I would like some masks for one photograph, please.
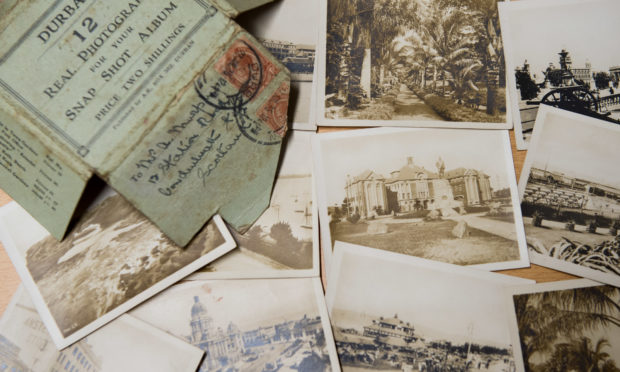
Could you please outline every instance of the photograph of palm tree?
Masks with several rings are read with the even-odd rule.
[[[562,371],[615,372],[620,371],[618,365],[620,361],[620,288],[607,285],[599,285],[595,282],[587,280],[574,280],[539,285],[525,286],[515,290],[512,298],[516,317],[513,326],[513,345],[519,346],[522,359],[517,361],[518,371],[542,371],[551,372]],[[514,340],[515,330],[518,330],[518,340]],[[518,358],[519,354],[517,346],[514,354]]]
[[[336,119],[340,126],[343,119],[352,121],[351,125],[377,125],[376,121],[390,121],[389,125],[415,126],[421,124],[428,126],[430,121],[438,122],[437,126],[500,128],[506,127],[506,89],[503,51],[496,0],[476,0],[464,2],[452,0],[327,0],[326,12],[325,39],[321,41],[325,54],[320,63],[324,63],[324,89],[320,89],[319,109],[324,111],[319,117],[319,124],[330,125],[330,119]],[[458,122],[458,125],[445,122]]]

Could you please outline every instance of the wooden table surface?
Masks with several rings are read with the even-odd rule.
[[[16,272],[3,247],[0,250],[0,315],[3,313],[11,298],[20,283],[20,280]],[[556,281],[576,278],[574,276],[532,264],[530,268],[497,271],[501,273],[531,279],[541,282]],[[517,151],[514,136],[514,131],[510,130],[510,135],[516,174],[518,180],[525,158],[526,151]],[[0,189],[0,207],[8,202],[12,199]],[[319,129],[319,132],[325,132],[339,130],[341,128],[328,128],[324,127]]]

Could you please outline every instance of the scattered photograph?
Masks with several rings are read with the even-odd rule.
[[[506,90],[504,54],[496,0],[452,1],[386,0],[324,0],[319,34],[317,109],[318,125],[357,126],[429,126],[461,128],[509,129],[513,126],[506,114]]]
[[[285,145],[285,149],[271,197],[270,205],[263,214],[246,233],[242,234],[230,229],[239,248],[211,263],[190,277],[190,279],[227,279],[250,278],[301,277],[319,276],[319,253],[318,220],[313,189],[312,172],[311,143],[312,132],[298,131],[291,131]]]
[[[620,11],[620,3],[613,0],[551,0],[547,1],[512,1],[499,4],[500,18],[504,39],[510,104],[518,149],[528,149],[539,105],[546,105],[620,124],[620,95],[617,91],[620,80],[620,49],[612,47],[614,38],[620,31],[617,15]]]
[[[57,371],[82,371],[105,372],[130,371],[158,371],[162,372],[177,371],[194,372],[199,365],[204,353],[203,351],[129,315],[122,315],[78,342],[60,351],[56,349],[42,321],[26,291],[20,286],[0,321],[0,371],[14,372]]]
[[[620,186],[620,175],[617,171],[620,157],[620,126],[558,109],[544,106],[539,111],[536,124],[519,183],[523,221],[530,258],[534,263],[613,285],[620,286]]]
[[[620,288],[583,279],[540,284],[518,286],[507,289],[512,341],[516,363],[516,372],[550,372],[581,371],[620,372]]]
[[[340,371],[323,295],[320,278],[297,278],[293,279],[274,279],[187,281],[176,285],[133,310],[130,314],[204,350],[206,354],[198,371],[297,372]]]
[[[292,129],[305,130],[316,130],[315,113],[313,109],[316,89],[315,58],[318,33],[317,19],[319,18],[319,2],[304,0],[280,0],[241,14],[234,20],[254,36],[283,64],[287,67],[291,74],[291,87],[289,101],[288,119]]]
[[[338,353],[343,371],[513,371],[514,365],[509,329],[503,309],[505,286],[532,283],[533,281],[393,253],[337,242],[326,298]]]
[[[378,128],[371,129],[320,134],[313,139],[321,231],[324,256],[328,265],[334,241],[341,241],[418,257],[462,265],[475,265],[480,268],[494,270],[528,266],[527,250],[518,202],[518,197],[508,134],[506,131]]]
[[[186,248],[178,247],[120,195],[114,195],[104,200],[96,207],[84,214],[63,241],[58,242],[18,205],[13,202],[0,209],[0,237],[4,246],[34,302],[57,347],[62,348],[80,339],[145,300],[234,248],[235,244],[220,217],[213,218]]]

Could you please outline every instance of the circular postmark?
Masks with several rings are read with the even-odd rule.
[[[241,132],[246,138],[255,143],[262,145],[277,145],[282,143],[282,137],[259,121],[248,116],[243,106],[234,110],[234,116],[238,127]]]
[[[244,106],[254,98],[258,93],[263,83],[263,69],[261,59],[257,51],[248,43],[244,40],[237,40],[219,60],[215,63],[215,70],[218,71],[223,78],[216,81],[209,81],[206,76],[207,70],[195,80],[194,85],[196,91],[201,98],[208,104],[220,110],[233,110],[238,107]],[[238,92],[231,94],[227,94],[224,90],[227,82],[237,88]]]

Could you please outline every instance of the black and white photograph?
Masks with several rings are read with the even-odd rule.
[[[617,21],[617,15],[620,11],[620,3],[613,0],[563,0],[533,1],[507,1],[499,5],[500,17],[504,39],[510,103],[518,150],[528,149],[538,109],[543,104],[615,123],[620,125],[620,95],[618,89],[620,78],[620,49],[616,47],[615,37],[620,33],[620,25]]]
[[[181,338],[205,351],[206,355],[198,371],[291,372],[336,372],[340,370],[320,281],[317,277],[288,279],[218,280],[184,282],[174,286],[133,310],[130,314],[177,337]]]
[[[0,321],[0,371],[12,372],[61,371],[87,371],[98,372],[143,371],[163,372],[176,371],[194,372],[199,365],[204,353],[202,350],[139,320],[129,315],[123,315],[94,332],[87,337],[60,351],[56,349],[42,321],[26,291],[20,286]]]
[[[237,244],[238,248],[209,264],[190,277],[192,279],[271,278],[278,277],[307,277],[319,275],[319,249],[318,218],[313,189],[312,172],[311,139],[314,133],[302,131],[291,131],[285,145],[283,157],[274,186],[269,207],[246,233],[242,234],[230,229]]]
[[[280,0],[239,15],[236,20],[239,24],[258,39],[291,73],[288,117],[290,128],[300,130],[316,130],[315,113],[313,109],[316,89],[315,59],[318,34],[319,2],[315,0]]]
[[[323,251],[328,267],[334,241],[341,241],[418,257],[462,265],[472,265],[489,270],[505,269],[529,266],[521,217],[508,133],[500,131],[471,130],[378,128],[321,134],[314,137],[313,144]]]
[[[145,300],[234,248],[235,243],[220,217],[213,218],[186,248],[177,246],[144,216],[119,195],[112,195],[85,213],[61,243],[57,241],[15,202],[0,208],[0,238],[25,286],[32,298],[56,346],[61,349],[80,339]]]
[[[337,242],[326,298],[340,362],[344,371],[483,371],[488,372],[513,371],[514,365],[509,329],[503,309],[504,301],[503,293],[506,286],[533,283],[533,281],[412,257],[407,257],[394,253]]]
[[[584,279],[520,286],[508,288],[506,298],[509,310],[512,342],[514,349],[517,372],[549,372],[582,371],[615,372],[620,371],[620,288]]]
[[[450,0],[427,1],[423,0],[322,0],[323,10],[320,29],[318,61],[317,119],[318,125],[355,126],[392,126],[509,129],[513,126],[506,110],[507,104],[504,53],[496,0],[474,0],[465,2]]]
[[[618,169],[620,134],[620,126],[610,123],[550,107],[540,107],[536,124],[519,183],[523,221],[531,262],[608,284],[620,286],[620,186],[620,175]]]

